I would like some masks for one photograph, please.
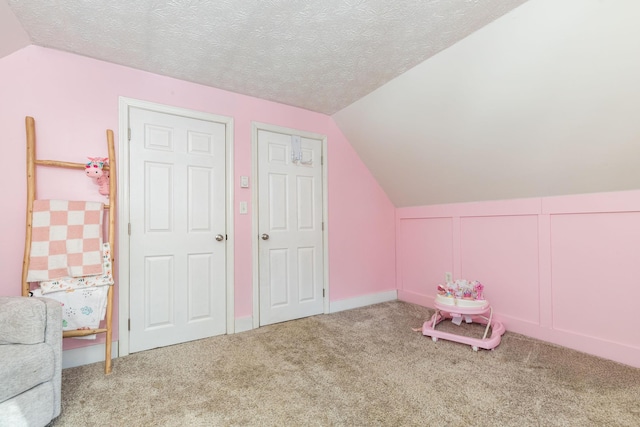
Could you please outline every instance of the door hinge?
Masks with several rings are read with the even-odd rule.
[[[321,165],[323,165],[323,157],[322,155],[320,161],[321,159]]]
[[[131,128],[128,128],[128,141],[132,140],[131,139]]]
[[[323,232],[324,230],[324,222],[322,222],[322,227],[321,228]]]
[[[130,237],[131,233],[131,223],[128,223],[128,234]]]
[[[131,321],[132,320],[128,319],[128,329],[130,332],[131,328]]]
[[[323,299],[325,296],[325,289],[323,289]]]

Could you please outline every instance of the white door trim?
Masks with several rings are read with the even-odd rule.
[[[128,226],[130,216],[129,195],[129,171],[128,134],[129,112],[130,108],[136,108],[145,109],[157,112],[226,124],[226,208],[226,232],[227,236],[226,253],[226,323],[227,335],[235,332],[234,299],[234,204],[233,133],[234,125],[233,118],[192,110],[144,101],[120,96],[119,103],[118,176],[118,184],[117,235],[118,239],[116,268],[118,272],[119,330],[119,357],[129,355],[129,332],[128,328],[130,288],[130,269],[129,260],[130,256]]]
[[[322,172],[323,176],[322,185],[323,220],[324,224],[323,237],[323,259],[324,281],[323,285],[325,293],[324,300],[324,313],[328,315],[330,308],[330,294],[328,241],[329,229],[328,214],[327,143],[327,137],[324,135],[268,124],[256,122],[252,122],[252,144],[251,148],[253,185],[252,186],[252,260],[253,306],[253,329],[258,328],[260,323],[259,264],[259,252],[258,237],[259,233],[258,220],[258,137],[258,131],[261,130],[292,135],[299,135],[305,138],[321,140],[322,146]]]

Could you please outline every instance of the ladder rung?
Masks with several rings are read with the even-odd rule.
[[[108,332],[106,328],[101,328],[99,329],[89,329],[77,330],[63,331],[63,336],[64,338],[69,337],[78,337],[91,335],[99,333],[104,333]]]
[[[45,166],[60,167],[74,169],[80,169],[84,170],[86,167],[86,163],[68,162],[64,161],[50,160],[35,160],[35,164]],[[109,165],[105,164],[102,169],[108,171],[109,169]]]

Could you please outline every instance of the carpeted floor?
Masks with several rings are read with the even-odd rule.
[[[443,340],[435,342],[410,328],[421,326],[433,310],[395,301],[353,310],[277,324],[238,334],[207,339],[139,353],[115,360],[112,375],[104,376],[102,363],[64,370],[62,380],[63,412],[50,426],[430,426],[640,426],[640,370],[507,332],[500,346],[493,351],[472,351],[469,346]],[[463,324],[460,328],[477,327]]]

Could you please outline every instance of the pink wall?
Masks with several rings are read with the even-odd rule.
[[[631,365],[640,368],[640,329],[638,325],[638,279],[640,275],[640,191],[634,191],[502,201],[429,206],[397,209],[397,278],[399,299],[432,307],[436,284],[444,282],[445,272],[453,272],[454,277],[481,281],[486,287],[486,293],[497,315],[509,330]]]
[[[2,131],[0,165],[4,177],[1,192],[3,207],[0,224],[0,268],[5,278],[0,284],[0,295],[19,295],[20,289],[26,198],[24,117],[30,115],[36,118],[39,157],[83,162],[88,155],[101,155],[105,149],[105,128],[114,129],[118,141],[118,97],[122,96],[234,117],[235,207],[242,201],[251,202],[251,192],[239,188],[239,175],[251,176],[251,122],[256,121],[328,135],[329,252],[330,296],[332,301],[395,289],[395,209],[331,118],[322,114],[148,73],[71,54],[33,46],[29,46],[0,60],[0,127]],[[252,258],[251,215],[239,215],[236,208],[235,223],[235,314],[238,318],[252,315]],[[95,185],[83,176],[78,178],[68,172],[47,172],[40,168],[42,185],[38,189],[40,197],[82,197],[86,199],[98,199]],[[70,177],[75,186],[69,195],[61,188],[70,182],[63,177]]]

